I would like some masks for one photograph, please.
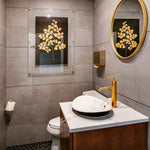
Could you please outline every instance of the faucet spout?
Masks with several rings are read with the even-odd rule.
[[[97,90],[100,92],[103,90],[106,90],[111,89],[112,91],[112,107],[116,108],[117,106],[117,82],[114,77],[108,77],[108,79],[113,79],[112,84],[112,86],[110,87],[102,87]]]
[[[97,90],[100,92],[103,90],[112,89],[112,87],[102,87]]]

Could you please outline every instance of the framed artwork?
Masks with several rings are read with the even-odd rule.
[[[36,16],[35,22],[35,28],[36,38],[35,42],[36,50],[36,56],[35,58],[36,66],[47,65],[67,65],[68,63],[68,18],[62,17],[42,17]]]

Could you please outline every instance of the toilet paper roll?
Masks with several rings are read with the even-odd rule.
[[[12,101],[8,101],[6,107],[5,111],[6,110],[7,111],[14,111],[15,106],[16,102]]]

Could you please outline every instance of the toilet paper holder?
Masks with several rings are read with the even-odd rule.
[[[16,102],[11,99],[8,100],[10,101],[8,101],[6,106],[5,109],[2,110],[10,112],[14,111],[15,106]]]

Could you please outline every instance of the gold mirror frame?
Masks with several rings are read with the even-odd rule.
[[[138,1],[140,4],[142,9],[143,15],[143,28],[141,38],[139,43],[137,47],[134,52],[130,55],[126,57],[121,56],[117,51],[114,44],[112,32],[113,32],[114,19],[118,8],[124,0],[121,0],[117,6],[114,12],[111,23],[111,30],[110,32],[111,44],[115,53],[119,58],[124,59],[128,59],[135,55],[139,50],[140,49],[142,45],[146,34],[147,26],[147,13],[145,5],[143,1],[144,0],[138,0]]]

